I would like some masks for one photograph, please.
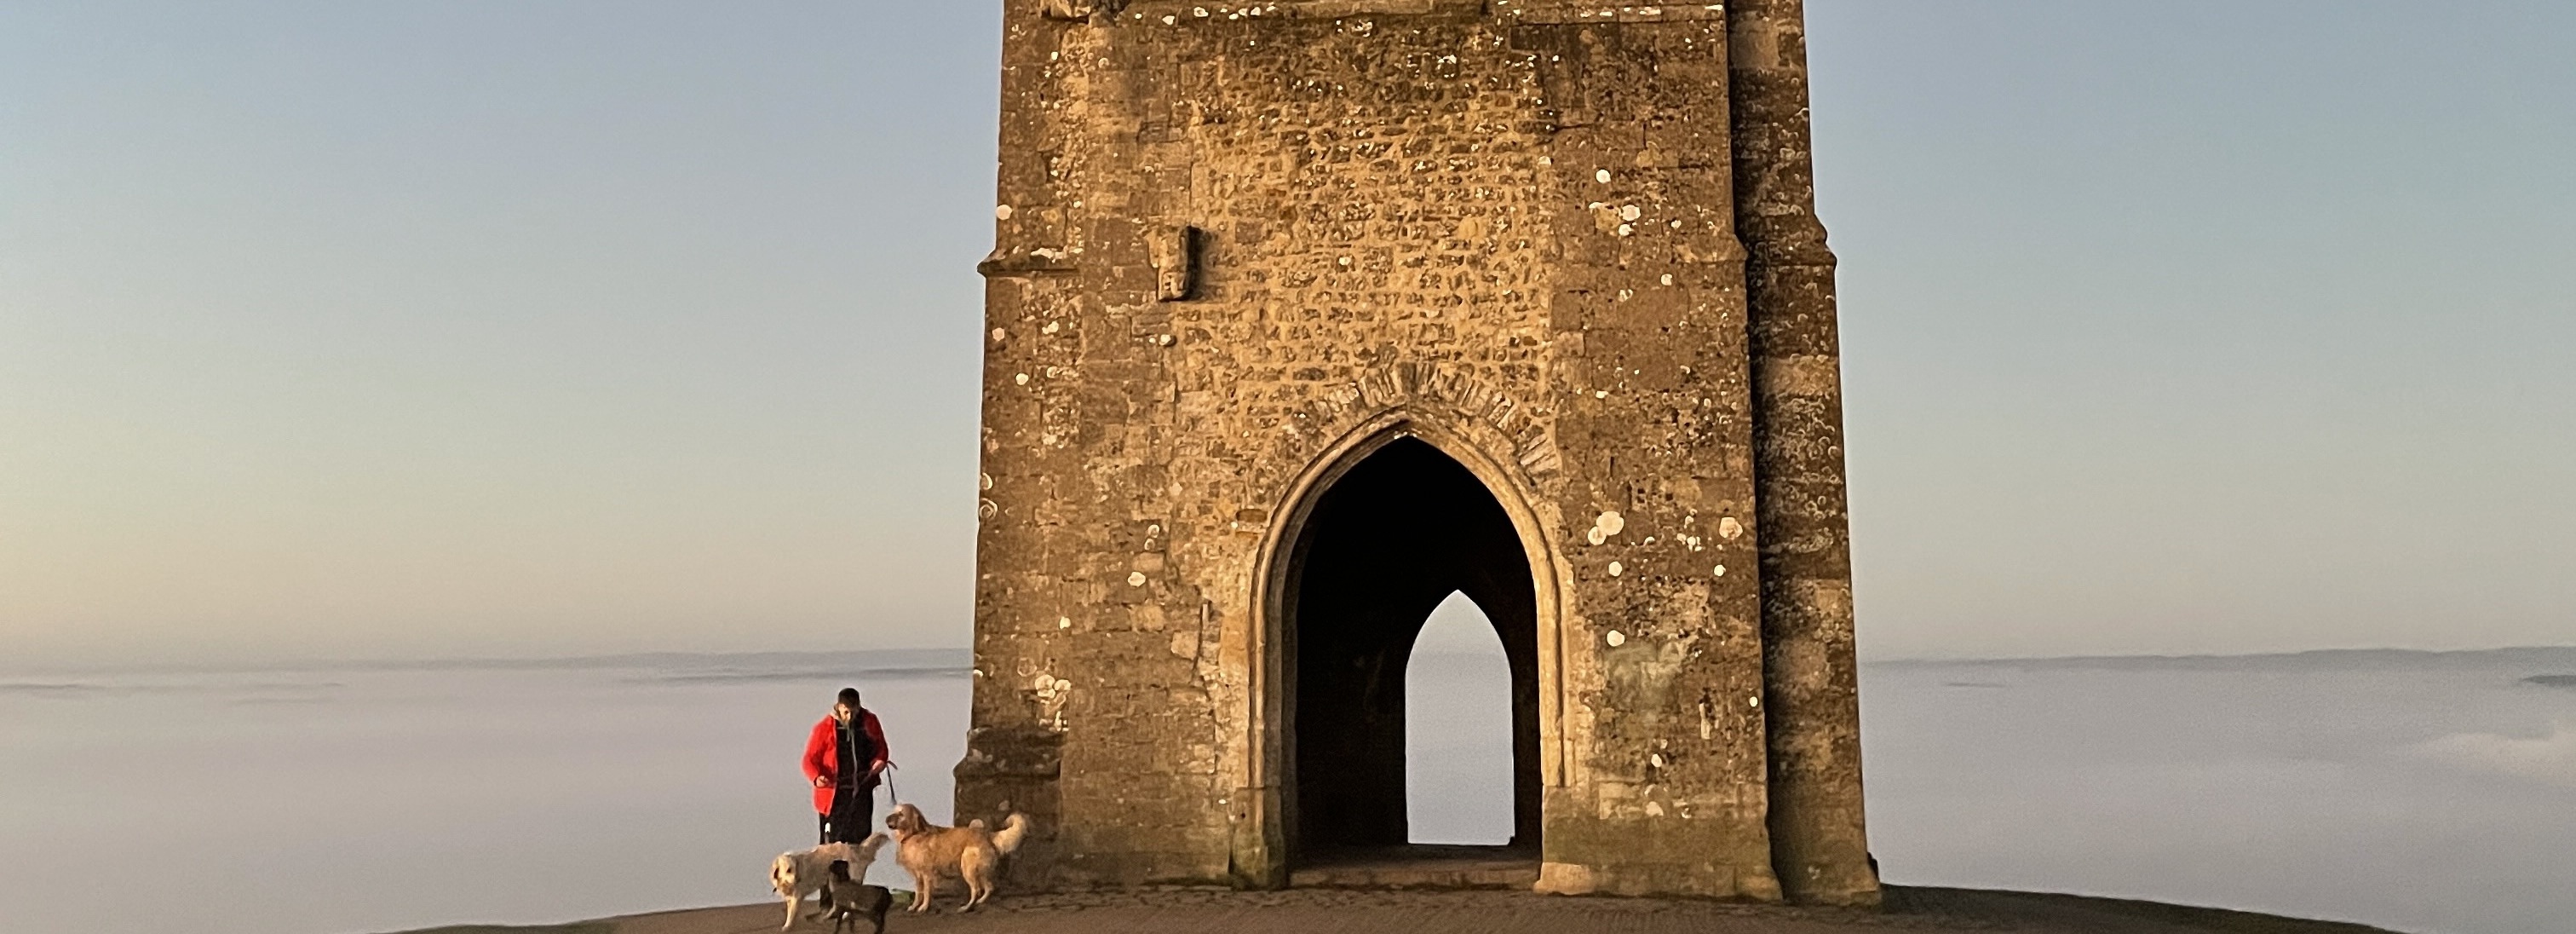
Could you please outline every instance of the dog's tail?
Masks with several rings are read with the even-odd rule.
[[[993,835],[992,839],[994,847],[1000,854],[1009,855],[1021,846],[1027,834],[1029,821],[1024,815],[1014,812],[1005,818],[1003,829]]]

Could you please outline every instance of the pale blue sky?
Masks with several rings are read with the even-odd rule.
[[[0,656],[57,661],[964,645],[969,622],[980,255],[989,247],[998,12],[989,2],[864,0],[835,4],[13,4],[0,8]],[[1863,652],[1883,656],[2576,643],[2576,171],[2576,13],[2551,3],[1824,2],[1811,9],[1820,186],[1842,273]]]

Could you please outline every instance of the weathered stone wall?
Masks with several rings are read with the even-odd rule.
[[[1316,0],[1254,4],[1011,0],[1006,4],[1001,189],[989,276],[974,733],[959,772],[961,816],[1019,808],[1046,829],[1018,867],[1027,885],[1283,879],[1276,623],[1261,601],[1278,545],[1328,460],[1374,430],[1419,433],[1468,466],[1533,530],[1540,587],[1545,889],[1775,898],[1772,788],[1779,727],[1762,705],[1815,692],[1765,685],[1763,558],[1758,557],[1754,381],[1730,123],[1727,19],[1716,6],[1609,8],[1527,0]],[[1848,819],[1858,829],[1856,749]]]

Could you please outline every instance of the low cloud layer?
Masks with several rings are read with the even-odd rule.
[[[2524,738],[2488,733],[2456,733],[2416,746],[2418,754],[2470,769],[2530,779],[2576,788],[2576,722],[2560,721],[2548,737]]]

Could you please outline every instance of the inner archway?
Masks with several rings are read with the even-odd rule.
[[[1488,616],[1464,592],[1453,592],[1432,610],[1415,642],[1406,671],[1406,788],[1409,841],[1416,844],[1504,845],[1514,832],[1512,769],[1511,677],[1508,657]]]
[[[1463,594],[1485,613],[1502,645],[1510,672],[1509,709],[1491,712],[1510,721],[1512,812],[1510,848],[1535,852],[1540,832],[1538,629],[1535,588],[1526,550],[1503,506],[1472,472],[1428,443],[1407,436],[1384,444],[1342,474],[1315,500],[1295,540],[1282,597],[1288,758],[1293,768],[1287,825],[1291,864],[1310,864],[1346,854],[1405,847],[1410,841],[1406,794],[1406,674],[1415,643],[1432,611],[1453,593]]]

